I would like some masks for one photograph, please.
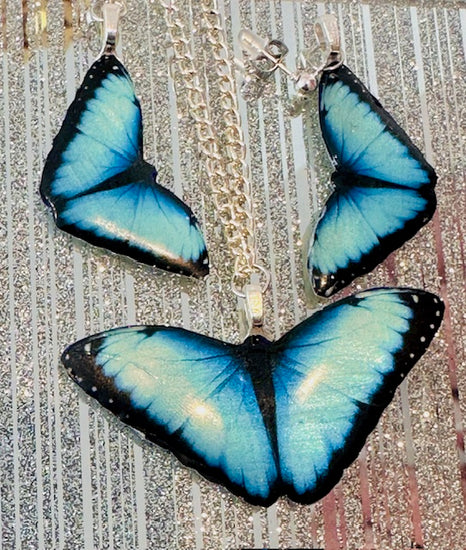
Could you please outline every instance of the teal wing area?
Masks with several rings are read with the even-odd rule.
[[[93,244],[130,257],[138,261],[169,270],[195,276],[205,276],[208,271],[208,260],[205,242],[196,219],[187,205],[156,182],[156,169],[142,160],[142,126],[140,105],[135,95],[133,84],[124,66],[112,55],[104,55],[95,62],[89,70],[69,109],[44,166],[40,189],[43,199],[52,209],[57,225],[62,229]]]
[[[233,492],[254,503],[270,503],[275,490],[277,471],[275,458],[250,376],[244,366],[241,347],[228,344],[181,329],[161,327],[131,327],[112,330],[86,339],[72,345],[64,352],[62,360],[70,375],[81,388],[126,423],[144,433],[148,439],[171,450],[184,464],[194,468],[207,478],[224,485]]]
[[[442,321],[444,305],[436,295],[413,289],[374,289],[342,300],[325,308],[293,329],[274,345],[276,355],[273,376],[276,404],[277,439],[281,481],[280,492],[301,503],[312,503],[327,494],[341,477],[344,471],[356,458],[369,434],[376,425],[382,413],[391,400],[397,387],[427,348]]]
[[[204,240],[194,216],[184,203],[169,191],[157,184],[155,170],[149,164],[139,162],[137,165],[93,188],[92,192],[83,194],[64,200],[56,200],[57,212],[56,223],[62,229],[93,244],[133,258],[138,261],[159,267],[163,269],[188,275],[203,276],[208,272],[208,259]]]
[[[336,189],[328,199],[316,226],[310,247],[308,259],[308,269],[315,292],[320,295],[329,297],[349,284],[356,278],[371,271],[393,251],[400,247],[424,225],[433,214],[435,207],[435,201],[414,189],[382,184],[369,178],[344,176],[336,174],[333,181],[338,181]],[[347,184],[348,179],[352,179],[352,185]]]

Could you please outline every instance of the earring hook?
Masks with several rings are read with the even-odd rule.
[[[257,75],[263,78],[268,78],[278,68],[290,77],[293,77],[293,73],[287,68],[283,61],[289,50],[284,43],[276,39],[267,41],[246,28],[239,32],[238,38],[243,48],[249,55],[255,68]]]

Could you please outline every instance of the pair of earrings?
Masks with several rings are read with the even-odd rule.
[[[301,503],[312,503],[330,491],[360,451],[401,381],[428,347],[442,320],[443,305],[437,296],[417,289],[373,289],[335,302],[314,314],[273,343],[264,338],[260,308],[247,339],[238,346],[175,327],[141,326],[120,328],[91,336],[68,347],[61,358],[66,369],[80,387],[126,423],[145,434],[146,438],[172,451],[181,462],[253,504],[269,505],[282,495]],[[205,245],[190,209],[155,181],[156,170],[142,160],[141,113],[128,73],[114,55],[114,33],[108,31],[104,52],[87,73],[46,161],[41,187],[42,196],[53,209],[58,225],[76,235],[154,265],[166,267],[168,263],[186,274],[203,275],[207,270]],[[328,150],[338,161],[335,198],[327,203],[327,212],[333,212],[330,222],[322,217],[314,242],[324,241],[323,248],[336,243],[351,262],[354,255],[337,241],[324,244],[333,226],[340,230],[351,226],[349,209],[343,223],[336,220],[340,203],[359,201],[360,208],[385,202],[402,192],[415,196],[424,179],[418,177],[418,187],[405,184],[415,171],[431,174],[427,164],[402,131],[344,66],[323,74],[321,82],[321,119]],[[355,132],[336,131],[337,121],[351,106],[361,118],[371,120],[366,155]],[[383,179],[382,151],[401,152],[397,181]],[[104,4],[105,29],[117,28],[109,21],[120,12],[119,3]],[[396,236],[403,225],[401,215],[391,221]],[[378,239],[369,234],[369,250],[378,249]],[[315,272],[321,280],[325,270],[320,263]],[[356,179],[357,191],[351,190],[350,179]],[[381,201],[373,195],[378,188],[383,195]],[[372,217],[386,219],[392,207],[387,212]],[[365,162],[367,172],[355,170]],[[282,62],[271,54],[276,66]],[[377,161],[368,161],[377,152]]]
[[[148,264],[190,275],[203,276],[208,273],[208,261],[205,243],[194,215],[174,194],[157,184],[155,168],[143,160],[141,111],[129,74],[114,54],[114,45],[107,41],[104,53],[91,67],[69,110],[45,164],[41,186],[42,198],[52,207],[57,225],[64,230],[89,242]],[[319,115],[323,138],[337,170],[331,175],[335,190],[327,201],[315,230],[308,252],[308,269],[315,293],[328,297],[349,284],[354,279],[370,271],[415,234],[432,216],[436,206],[434,188],[436,181],[435,172],[406,134],[341,60],[341,53],[329,28],[322,23],[317,26],[330,50],[324,65],[311,72],[302,71],[295,76],[302,97],[314,90],[319,72]],[[272,41],[262,47],[253,33],[244,32],[240,39],[247,50],[260,53],[252,61],[254,74],[262,80],[278,69],[287,70],[283,63],[286,47],[280,41]],[[109,9],[105,11],[107,28],[116,27],[120,4],[108,4]]]

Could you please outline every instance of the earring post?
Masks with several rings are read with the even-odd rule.
[[[293,80],[297,77],[282,61],[288,52],[288,49],[284,43],[278,40],[272,40],[268,41],[260,37],[248,29],[242,29],[239,34],[238,38],[244,50],[250,57],[252,62],[261,73],[271,74],[278,68]],[[264,59],[264,58],[272,62],[272,67],[268,70],[257,67],[257,62]],[[273,46],[279,49],[276,55],[270,51]]]

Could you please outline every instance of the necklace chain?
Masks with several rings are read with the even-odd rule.
[[[203,154],[206,170],[218,215],[223,225],[228,245],[235,258],[235,270],[232,283],[234,292],[240,293],[244,283],[249,280],[254,271],[265,271],[256,261],[251,185],[249,181],[245,147],[238,106],[236,85],[232,64],[229,59],[225,32],[217,0],[201,0],[202,16],[208,43],[211,47],[221,94],[219,103],[226,126],[221,144],[213,124],[205,93],[200,82],[200,73],[196,67],[194,59],[175,0],[170,0],[170,4],[164,4],[166,21],[173,49],[173,59],[183,79],[189,111],[196,124],[196,130],[200,150]]]

